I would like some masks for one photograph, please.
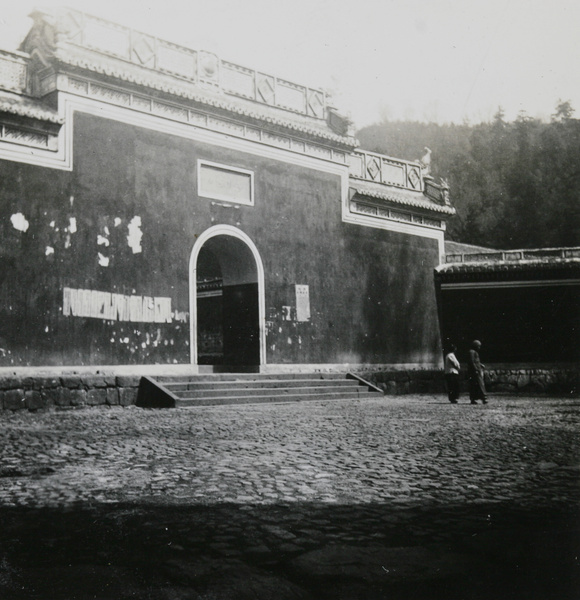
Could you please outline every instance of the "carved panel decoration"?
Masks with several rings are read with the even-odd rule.
[[[414,191],[422,191],[423,183],[421,167],[417,163],[401,160],[375,153],[358,151],[352,154],[350,158],[350,174],[352,177],[374,181],[384,184],[408,189]]]
[[[69,40],[74,43],[81,44],[83,43],[83,15],[78,13],[69,12],[64,16],[63,23],[63,29]]]
[[[373,156],[367,157],[367,172],[371,180],[377,180],[380,173],[380,164],[377,158]]]
[[[27,69],[27,63],[21,58],[14,54],[6,52],[0,51],[0,89],[15,91],[23,91],[26,89]]]
[[[306,89],[302,86],[298,86],[289,82],[278,80],[276,88],[276,105],[298,112],[305,112]]]
[[[111,23],[94,19],[90,19],[85,23],[84,32],[84,43],[89,46],[101,51],[118,56],[125,59],[130,59],[130,41],[129,30],[115,25]]]
[[[421,185],[421,177],[418,168],[410,167],[408,171],[408,181],[410,186],[414,189],[420,189]]]
[[[253,99],[255,96],[255,83],[254,78],[255,72],[249,69],[230,63],[222,62],[221,84],[223,89],[230,92]]]
[[[308,99],[308,104],[309,114],[318,118],[324,118],[324,97],[321,91],[314,90],[309,90]]]
[[[155,39],[140,33],[133,32],[132,39],[132,60],[137,63],[147,67],[154,68],[155,66]]]
[[[200,82],[214,86],[219,86],[220,70],[220,62],[218,58],[215,54],[203,51],[199,51],[198,54],[198,78]]]
[[[257,90],[259,99],[260,99],[267,104],[273,104],[275,99],[275,81],[273,77],[266,75],[261,74],[257,73]]]
[[[196,66],[197,58],[196,53],[168,43],[159,43],[157,50],[157,67],[162,70],[192,79],[196,77],[197,70]]]
[[[41,148],[49,148],[49,138],[48,134],[24,130],[6,126],[3,126],[0,130],[2,139],[14,143]]]

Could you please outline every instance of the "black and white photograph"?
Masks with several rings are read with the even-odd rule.
[[[576,0],[118,0],[0,0],[0,600],[576,600],[580,599],[580,5]]]

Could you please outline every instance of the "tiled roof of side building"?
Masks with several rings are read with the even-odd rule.
[[[446,254],[464,254],[484,252],[489,252],[496,251],[499,249],[476,245],[452,241],[450,240],[445,240],[445,250]]]

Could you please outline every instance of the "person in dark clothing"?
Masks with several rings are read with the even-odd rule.
[[[450,344],[445,355],[444,366],[444,370],[448,393],[448,398],[451,403],[456,404],[460,395],[459,384],[460,365],[455,355],[457,349],[455,345]]]
[[[477,400],[481,400],[483,404],[487,404],[486,391],[483,376],[485,366],[480,362],[479,351],[481,347],[481,342],[478,340],[473,340],[472,347],[469,351],[468,367],[469,383],[469,391],[471,404],[477,404]]]

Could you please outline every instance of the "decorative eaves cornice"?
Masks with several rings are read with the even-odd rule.
[[[468,273],[496,273],[543,270],[576,270],[580,269],[580,259],[561,259],[552,261],[535,260],[531,260],[515,262],[490,262],[454,263],[441,265],[435,268],[439,274]]]
[[[6,113],[27,118],[59,125],[63,124],[64,120],[57,112],[49,109],[43,104],[39,102],[22,96],[17,94],[13,94],[9,92],[0,91],[0,112]]]
[[[434,212],[443,215],[451,216],[455,214],[455,209],[451,206],[438,204],[429,199],[423,192],[414,192],[387,186],[383,184],[366,182],[350,177],[349,184],[352,196],[357,196],[359,201],[363,201],[366,197],[372,202],[377,202],[416,208],[425,211]]]
[[[220,98],[194,89],[189,84],[179,85],[177,79],[175,84],[168,83],[156,77],[149,77],[145,74],[133,73],[119,66],[107,65],[68,55],[60,50],[53,56],[58,64],[99,74],[142,87],[158,91],[240,116],[261,123],[271,125],[303,134],[310,137],[334,143],[346,148],[354,148],[358,146],[358,140],[350,136],[342,136],[302,123],[291,120],[277,117],[266,109],[261,106],[250,108],[239,103],[232,99]],[[54,69],[59,70],[57,64]]]

